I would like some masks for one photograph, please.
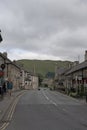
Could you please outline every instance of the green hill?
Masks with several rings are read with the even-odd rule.
[[[34,72],[34,70],[36,74],[37,73],[44,75],[42,76],[45,76],[47,72],[55,72],[55,68],[56,66],[61,67],[68,67],[69,63],[72,63],[69,61],[58,61],[44,60],[31,60],[24,59],[16,61],[19,62],[17,63],[23,65],[23,67],[29,71]]]

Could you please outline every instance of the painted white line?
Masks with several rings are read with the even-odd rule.
[[[62,110],[65,112],[69,112],[67,110],[63,108]]]
[[[43,94],[48,101],[49,99],[49,102],[56,106],[58,105],[54,102],[55,101],[50,100],[44,92],[43,93]]]
[[[48,101],[50,99],[46,96],[45,96]]]
[[[53,105],[57,106],[57,105],[54,101],[50,100],[50,101]]]
[[[54,101],[52,104],[56,106],[57,106],[57,105]]]
[[[50,100],[44,92],[42,90],[42,92],[44,96],[47,100]]]

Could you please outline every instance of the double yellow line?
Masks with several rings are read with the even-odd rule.
[[[4,123],[0,128],[0,130],[5,130],[9,124],[9,122],[10,122],[12,118],[17,104],[20,98],[25,92],[24,92],[18,96],[17,97],[11,107],[9,112],[8,113],[6,121],[8,121]]]
[[[5,130],[6,128],[9,124],[10,123],[4,123],[0,129],[1,130]]]

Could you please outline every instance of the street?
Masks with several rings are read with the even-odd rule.
[[[79,101],[55,91],[50,91],[49,89],[45,89],[43,87],[40,91],[38,90],[30,90],[25,93],[19,100],[17,104],[16,108],[11,121],[10,120],[8,127],[5,129],[8,130],[87,130],[87,105],[82,103]]]

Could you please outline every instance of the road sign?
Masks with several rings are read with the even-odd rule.
[[[5,64],[1,64],[2,71],[3,70],[5,69]]]

